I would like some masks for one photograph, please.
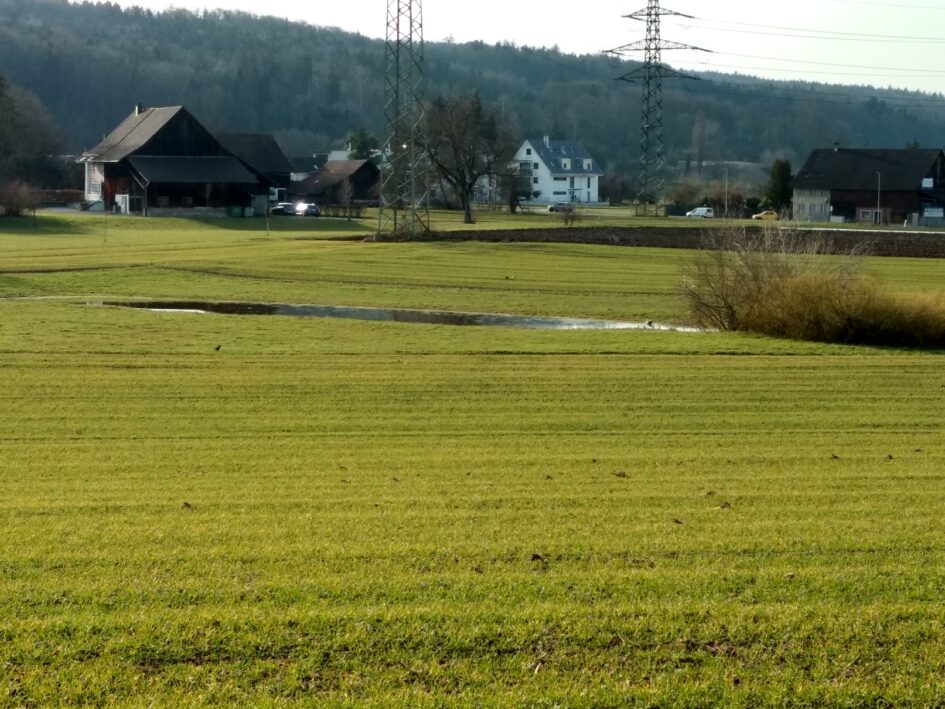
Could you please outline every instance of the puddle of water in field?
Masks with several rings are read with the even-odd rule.
[[[425,310],[320,305],[294,305],[227,302],[173,301],[105,301],[94,304],[143,309],[156,312],[195,314],[274,315],[315,318],[334,318],[422,324],[440,324],[466,326],[497,326],[552,330],[651,330],[685,332],[700,332],[697,328],[670,326],[649,321],[644,323],[594,319],[530,316]]]

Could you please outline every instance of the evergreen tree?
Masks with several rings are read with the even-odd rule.
[[[789,161],[779,159],[774,161],[771,169],[769,179],[764,194],[765,201],[770,208],[779,212],[788,208],[792,201],[792,168]]]
[[[349,149],[348,158],[352,160],[363,160],[370,159],[373,151],[377,148],[377,141],[373,133],[363,127],[351,132],[347,135],[346,143]]]

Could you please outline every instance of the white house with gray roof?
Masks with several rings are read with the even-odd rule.
[[[599,204],[599,182],[605,173],[586,149],[579,142],[550,140],[547,135],[540,139],[526,139],[516,154],[515,159],[521,174],[530,174],[532,185],[532,204],[550,204],[560,202],[570,202],[588,204]]]

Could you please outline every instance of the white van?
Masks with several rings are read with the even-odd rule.
[[[686,213],[686,218],[699,218],[706,219],[715,217],[714,210],[712,207],[698,207]]]

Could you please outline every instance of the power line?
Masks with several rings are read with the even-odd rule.
[[[905,9],[914,9],[938,11],[945,11],[945,7],[939,6],[894,3],[876,2],[869,0],[831,0],[834,2],[838,2],[846,4],[850,4],[879,7],[885,7],[898,10]]]
[[[945,44],[945,39],[928,38],[920,40],[906,38],[898,39],[893,38],[887,39],[871,39],[863,37],[827,36],[812,34],[802,34],[792,31],[782,32],[729,28],[706,25],[701,25],[701,29],[722,32],[740,34],[748,34],[762,36],[769,36],[817,40],[822,41],[872,43],[879,44]],[[810,30],[800,30],[800,32],[810,32]]]
[[[805,74],[812,74],[828,76],[844,76],[870,78],[930,78],[929,75],[909,74],[899,73],[851,72],[819,70],[805,70]],[[796,73],[796,69],[781,67],[752,66],[750,67],[726,64],[703,64],[709,72],[716,68],[729,69],[746,72],[755,72],[760,71],[788,73]],[[941,76],[945,75],[945,71],[936,71],[935,75]]]
[[[810,81],[803,77],[779,79],[757,77],[758,82],[773,82],[778,85],[767,90],[782,92],[778,94],[758,94],[756,85],[714,78],[710,79],[710,85],[723,86],[739,86],[752,91],[752,96],[783,100],[820,101],[818,97],[835,96],[836,100],[822,99],[831,103],[847,104],[851,101],[864,102],[874,99],[891,105],[898,108],[919,107],[945,107],[945,96],[905,89],[875,88],[876,93],[864,93],[856,94],[825,90],[817,87],[814,91],[783,85],[787,83],[809,83],[819,86],[824,86],[823,82]],[[888,67],[840,64],[803,60],[796,60],[747,54],[719,52],[718,56],[726,56],[822,66],[835,66],[896,71],[896,67]],[[544,61],[577,74],[602,81],[612,81],[614,77],[579,67],[540,53],[539,57]],[[710,65],[705,64],[704,68],[694,69],[700,73],[719,73],[725,76],[723,72],[713,72]],[[744,93],[726,92],[713,92],[707,90],[704,92],[744,97]],[[886,92],[905,93],[918,93],[922,96],[885,95]],[[925,70],[937,75],[945,74],[945,70]],[[792,93],[805,95],[803,97],[793,98]],[[693,85],[687,88],[697,89]]]
[[[831,30],[821,30],[814,28],[802,28],[787,26],[761,24],[730,20],[723,20],[711,18],[691,18],[698,19],[702,22],[710,22],[756,28],[816,33],[822,35],[830,35],[830,38],[851,37],[869,39],[895,40],[924,41],[939,43],[945,41],[940,37],[879,34],[846,32]]]
[[[723,51],[714,53],[721,55],[744,58],[757,59],[768,61],[774,61],[797,64],[837,67],[846,68],[869,69],[892,71],[909,71],[936,74],[945,73],[943,70],[931,69],[911,68],[868,65],[847,64],[809,60],[791,59],[759,55],[743,54]]]
[[[689,90],[697,92],[731,96],[750,100],[755,98],[785,101],[794,101],[818,103],[830,103],[851,106],[851,102],[866,103],[873,101],[884,103],[895,109],[904,109],[923,106],[939,108],[945,107],[945,98],[937,101],[904,103],[896,104],[893,100],[873,95],[858,95],[815,91],[802,91],[798,89],[784,88],[780,89],[783,93],[779,94],[767,93],[758,93],[756,85],[722,81],[715,81],[701,85],[687,85],[676,90]],[[710,89],[702,89],[703,85],[707,86],[736,87],[745,90],[741,91],[718,91]],[[784,95],[789,92],[806,95]],[[831,95],[843,98],[829,98]]]

